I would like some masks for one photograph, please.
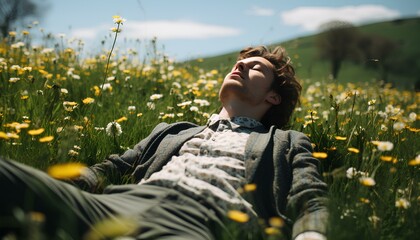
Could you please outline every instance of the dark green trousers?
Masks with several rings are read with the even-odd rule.
[[[212,209],[193,199],[174,190],[157,186],[133,184],[107,187],[103,194],[94,194],[82,191],[74,186],[52,178],[43,172],[38,170],[12,161],[0,159],[0,188],[2,192],[0,199],[0,233],[4,235],[13,232],[21,236],[33,237],[24,234],[33,234],[28,231],[34,222],[40,222],[41,236],[53,239],[83,239],[89,231],[98,235],[105,234],[108,229],[112,233],[112,224],[108,227],[97,228],[96,224],[107,219],[131,219],[136,221],[130,236],[136,239],[214,239],[229,238],[226,230],[220,219]],[[35,221],[29,221],[29,226],[25,225],[29,216],[35,217]]]

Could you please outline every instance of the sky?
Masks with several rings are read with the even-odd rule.
[[[216,55],[239,50],[245,47],[259,45],[266,45],[316,33],[321,24],[333,20],[343,20],[358,25],[400,18],[413,17],[420,17],[420,0],[316,0],[260,0],[142,0],[50,0],[50,6],[43,16],[39,21],[40,26],[47,32],[58,35],[65,34],[67,39],[82,39],[85,44],[85,51],[93,51],[100,48],[102,39],[110,47],[112,43],[110,29],[115,26],[112,16],[119,15],[126,20],[118,37],[117,48],[141,48],[142,43],[145,47],[151,38],[156,37],[158,46],[165,54],[174,59],[179,61]]]

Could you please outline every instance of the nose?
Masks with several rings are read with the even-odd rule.
[[[238,63],[237,61],[236,68],[237,69],[240,71],[243,71],[245,68],[245,64],[243,62],[239,61]]]

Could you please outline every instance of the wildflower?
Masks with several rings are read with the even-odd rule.
[[[101,85],[103,84],[100,85],[100,89],[105,90],[103,91],[108,90],[110,93],[112,90],[112,85],[109,83],[104,83],[106,84]],[[96,88],[95,90],[95,96],[96,94]]]
[[[45,136],[47,137],[43,137],[39,139],[39,142],[43,143],[46,142],[50,142],[55,138],[52,136]]]
[[[312,156],[319,159],[324,159],[328,157],[328,154],[324,152],[314,152],[313,151]]]
[[[360,183],[365,186],[370,187],[374,186],[376,183],[374,179],[370,177],[362,177],[360,178],[359,179]]]
[[[122,24],[127,20],[123,18],[120,16],[116,15],[112,17],[114,18],[113,19],[114,23],[118,24]]]
[[[348,168],[346,172],[346,176],[347,178],[351,179],[357,175],[357,169],[353,167],[349,167],[351,168]]]
[[[410,113],[408,118],[410,122],[413,122],[417,120],[417,114],[413,112]]]
[[[393,125],[393,129],[397,131],[400,131],[405,128],[405,123],[401,122],[395,122]]]
[[[227,217],[234,221],[242,223],[248,222],[249,220],[249,216],[247,214],[237,210],[231,210],[227,212]]]
[[[202,107],[203,106],[209,106],[210,104],[207,100],[201,99],[194,99],[194,103],[195,103]]]
[[[256,190],[257,186],[256,184],[248,184],[244,185],[244,191],[247,192],[251,192]]]
[[[404,198],[400,198],[396,200],[395,205],[397,208],[401,208],[408,209],[410,206],[410,202]]]
[[[74,157],[75,157],[79,155],[79,152],[76,151],[72,149],[70,149],[68,153],[69,156]]]
[[[84,104],[90,104],[94,102],[96,100],[90,97],[88,97],[82,100]]]
[[[376,103],[376,99],[371,99],[373,100],[368,101],[368,105],[370,106],[375,104]]]
[[[198,110],[199,110],[197,106],[191,106],[190,109],[190,111],[194,112],[198,112]]]
[[[373,144],[376,145],[379,151],[391,151],[393,149],[394,145],[392,142],[386,141],[372,141]]]
[[[63,104],[64,109],[69,112],[73,111],[77,106],[77,103],[75,102],[68,101],[64,101]]]
[[[136,106],[128,106],[128,111],[131,112],[135,112],[136,110]]]
[[[268,235],[277,235],[281,233],[279,229],[274,227],[268,227],[264,229],[265,233]]]
[[[64,88],[61,88],[60,91],[62,94],[68,94],[68,90]]]
[[[47,171],[49,175],[57,179],[69,179],[79,177],[86,168],[87,167],[83,164],[79,163],[66,163],[62,164],[59,164],[51,166]]]
[[[349,152],[358,153],[360,152],[359,149],[351,147],[347,149]]]
[[[119,123],[115,122],[111,122],[107,124],[106,129],[106,134],[109,136],[118,136],[122,134],[122,132],[121,125]]]
[[[381,131],[387,131],[388,129],[388,127],[386,125],[382,124],[381,125]]]
[[[11,77],[9,80],[10,83],[15,83],[21,79],[17,77]]]
[[[339,136],[335,136],[336,141],[337,140],[344,141],[348,138],[347,137]]]
[[[110,30],[113,32],[119,33],[123,30],[121,29],[116,27],[112,27]]]
[[[116,120],[117,123],[124,122],[122,121],[127,121],[127,117],[124,116]]]
[[[391,156],[380,156],[380,160],[387,162],[396,161],[397,161],[397,159]]]
[[[151,110],[154,110],[155,108],[155,104],[152,102],[148,102],[146,103],[147,107]]]
[[[375,229],[378,223],[381,219],[375,215],[373,215],[368,218],[368,220],[374,225]]]
[[[269,220],[269,225],[272,227],[280,228],[280,227],[284,226],[284,220],[282,218],[278,217],[271,217]]]
[[[96,223],[86,234],[84,238],[85,239],[99,240],[100,239],[133,239],[130,237],[123,237],[131,235],[139,228],[139,224],[137,220],[132,217],[119,216],[115,217],[109,218]]]
[[[154,94],[150,96],[150,100],[152,101],[157,100],[163,97],[163,95],[161,94]]]
[[[415,159],[409,161],[408,164],[408,165],[413,166],[420,165],[420,154],[418,155],[417,155]]]
[[[7,134],[7,133],[0,131],[0,139],[3,139],[8,140],[9,138]]]
[[[45,129],[43,128],[38,128],[40,129],[36,129],[30,130],[29,129],[28,134],[33,136],[38,135],[39,135],[45,131]]]
[[[190,105],[191,105],[192,101],[187,101],[183,102],[176,105],[180,107],[184,107]]]

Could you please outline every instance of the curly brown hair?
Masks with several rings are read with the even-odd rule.
[[[299,102],[299,99],[302,87],[295,76],[295,71],[288,56],[283,48],[279,46],[271,50],[264,46],[259,46],[255,47],[249,47],[240,51],[237,61],[251,57],[263,57],[273,64],[274,68],[274,79],[270,88],[280,95],[281,99],[281,103],[278,105],[273,105],[266,113],[260,121],[268,128],[274,125],[278,128],[285,128],[289,121],[294,109]]]

